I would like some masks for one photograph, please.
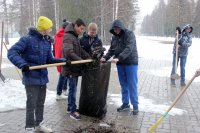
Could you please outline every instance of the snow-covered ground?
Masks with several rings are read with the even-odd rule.
[[[149,59],[161,61],[164,60],[172,62],[172,53],[173,45],[171,44],[164,44],[159,41],[171,42],[174,41],[174,38],[156,37],[152,37],[138,36],[137,39],[137,44],[138,48],[139,56],[140,57],[144,59]],[[0,83],[0,112],[5,111],[17,109],[24,109],[25,107],[26,97],[24,87],[19,80],[8,79],[4,84],[1,80]],[[199,53],[200,47],[200,39],[194,37],[193,41],[193,45],[191,46],[189,50],[189,54],[187,59],[186,72],[186,78],[188,81],[199,67],[200,69],[200,63],[199,59],[200,51]],[[139,97],[140,103],[140,110],[147,112],[158,113],[162,113],[167,109],[168,105],[157,105],[150,99],[146,99],[143,97]],[[167,67],[163,67],[157,68],[155,70],[149,69],[151,70],[141,70],[150,74],[163,77],[169,77],[170,75],[171,70],[171,66]],[[121,104],[121,99],[120,95],[118,95],[110,94],[109,96],[111,100],[108,104],[116,104],[117,106]],[[46,104],[51,104],[55,102],[55,92],[47,91],[47,97]],[[180,109],[174,108],[170,113],[170,115],[181,115],[181,114],[185,113],[185,111]],[[19,39],[17,38],[13,38],[15,39],[10,39],[10,45],[6,46],[10,47]],[[8,67],[12,67],[12,64],[6,64],[3,62],[2,66],[3,68]],[[5,47],[3,50],[3,57],[6,58],[7,53]],[[200,79],[196,78],[194,82],[199,82],[200,80]],[[109,47],[110,46],[106,46],[107,51]],[[179,68],[178,71],[179,73]]]
[[[21,109],[25,109],[26,105],[26,94],[24,86],[20,80],[7,79],[3,84],[1,80],[0,82],[0,112],[8,111],[12,110]],[[56,98],[55,95],[56,93],[52,91],[47,90],[47,95],[45,104],[48,105],[50,105],[54,103]]]
[[[137,37],[137,41],[138,47],[139,57],[141,57],[145,59],[150,59],[154,60],[163,61],[163,60],[172,62],[172,53],[173,45],[170,43],[174,41],[174,38],[166,37],[151,37],[139,36],[141,37]],[[197,69],[200,68],[200,59],[199,61],[200,53],[200,39],[198,38],[193,38],[193,42],[191,47],[189,49],[186,66],[186,80],[190,80],[194,74]],[[171,69],[172,69],[171,66],[169,67],[164,67],[156,68],[156,70],[143,70],[150,74],[159,76],[164,77],[170,77]],[[200,80],[200,78],[197,78],[193,81],[195,82],[199,82]],[[169,44],[164,44],[159,41],[169,42]],[[180,76],[180,66],[179,66],[177,71],[179,74]]]

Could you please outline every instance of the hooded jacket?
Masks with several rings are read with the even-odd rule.
[[[63,47],[62,52],[63,57],[71,61],[75,61],[79,60],[88,59],[90,58],[89,54],[82,49],[80,45],[79,38],[78,40],[78,35],[74,29],[74,25],[75,24],[71,23],[65,28],[65,32],[62,45]],[[75,65],[71,66],[62,66],[62,75],[65,76],[77,76],[81,75],[81,73],[82,65]]]
[[[179,46],[178,52],[178,56],[182,57],[183,56],[187,56],[188,54],[188,49],[192,44],[192,39],[191,34],[193,30],[193,26],[192,28],[190,24],[188,24],[184,26],[180,35],[179,34],[179,38],[178,42],[180,47]],[[175,41],[173,50],[173,54],[176,54],[176,41]],[[191,31],[189,33],[185,31],[187,30],[185,29],[189,29],[187,28],[191,28]]]
[[[137,49],[135,36],[133,32],[125,28],[124,24],[119,20],[115,20],[112,24],[111,26],[110,33],[114,35],[112,37],[111,44],[110,49],[109,49],[107,54],[104,56],[106,60],[110,59],[113,55],[115,57],[113,58],[118,58],[119,60],[117,64],[135,65],[138,65],[138,54]],[[117,35],[114,31],[114,27],[117,27],[121,29],[121,31],[119,35]]]
[[[26,65],[29,66],[34,66],[48,64],[62,62],[65,60],[63,59],[54,59],[51,50],[51,44],[49,40],[48,41],[47,36],[44,36],[38,32],[36,28],[31,28],[30,27],[29,32],[26,36],[21,37],[19,41],[12,46],[8,51],[7,57],[14,65],[21,69],[22,67]],[[41,69],[27,71],[22,73],[23,75],[22,83],[25,85],[46,85],[44,84],[48,83],[48,73],[46,68]]]

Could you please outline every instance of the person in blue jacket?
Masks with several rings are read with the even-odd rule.
[[[178,50],[178,62],[180,59],[180,68],[181,76],[181,80],[180,82],[181,86],[185,86],[186,85],[185,82],[185,69],[187,58],[188,53],[188,49],[192,44],[192,39],[191,34],[193,30],[193,27],[189,24],[188,24],[184,26],[181,32],[179,30],[178,47],[179,47]],[[174,75],[175,73],[176,56],[176,40],[173,48],[173,57],[172,68],[171,75]],[[171,78],[171,85],[174,86],[175,86],[175,79]]]
[[[112,24],[110,31],[111,34],[113,34],[110,47],[107,54],[100,61],[104,62],[108,60],[112,57],[114,58],[110,61],[113,63],[117,63],[117,67],[118,75],[121,87],[122,98],[122,102],[123,104],[116,110],[119,112],[126,110],[130,108],[129,101],[129,99],[133,107],[133,112],[132,110],[133,115],[137,115],[139,111],[138,106],[138,58],[138,54],[137,49],[136,40],[135,36],[133,32],[125,28],[125,27],[121,20],[117,19]]]
[[[23,77],[22,82],[25,86],[26,94],[27,98],[26,105],[26,127],[25,125],[26,132],[31,133],[41,131],[45,133],[49,133],[53,131],[52,130],[40,124],[43,120],[44,104],[46,96],[46,85],[48,82],[48,73],[46,68],[35,70],[29,70],[30,67],[33,66],[48,64],[62,62],[67,61],[64,59],[54,59],[51,50],[51,44],[49,38],[50,33],[52,29],[53,24],[51,20],[49,18],[42,16],[40,16],[37,23],[37,28],[33,28],[35,27],[29,28],[29,33],[26,35],[20,38],[20,40],[11,47],[8,51],[7,57],[12,63],[20,69],[22,70]]]
[[[83,36],[80,40],[80,44],[83,49],[92,56],[94,49],[98,47],[102,47],[102,42],[100,38],[99,38],[97,34],[98,28],[97,24],[95,23],[90,23],[88,26],[88,32],[84,32]]]

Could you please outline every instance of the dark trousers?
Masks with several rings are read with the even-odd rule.
[[[64,76],[61,75],[63,74],[60,74],[58,83],[57,88],[57,95],[61,95],[63,90],[67,91],[65,90],[67,90],[67,85],[68,77]]]
[[[37,126],[41,125],[40,124],[43,120],[44,104],[46,96],[46,85],[25,85],[26,93],[27,97],[26,106],[26,128],[31,128]]]

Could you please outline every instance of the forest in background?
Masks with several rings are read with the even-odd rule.
[[[145,35],[158,36],[174,36],[176,27],[178,26],[182,28],[185,24],[192,24],[193,28],[194,28],[193,32],[193,36],[198,37],[200,37],[200,0],[168,0],[166,4],[164,0],[159,0],[159,3],[153,11],[151,15],[147,15],[143,20],[141,27],[141,33]]]
[[[138,0],[0,0],[0,6],[1,8],[0,13],[0,20],[5,22],[5,34],[6,38],[14,36],[14,33],[19,33],[20,37],[21,36],[27,33],[27,29],[28,27],[36,25],[37,20],[39,16],[43,15],[49,17],[53,21],[54,25],[52,34],[53,36],[62,24],[62,19],[66,19],[71,22],[74,22],[78,17],[84,20],[86,24],[93,22],[97,23],[99,27],[98,33],[102,40],[105,42],[109,41],[111,36],[109,32],[110,26],[113,20],[118,19],[122,19],[126,26],[134,31],[136,22],[136,17],[139,11]]]

